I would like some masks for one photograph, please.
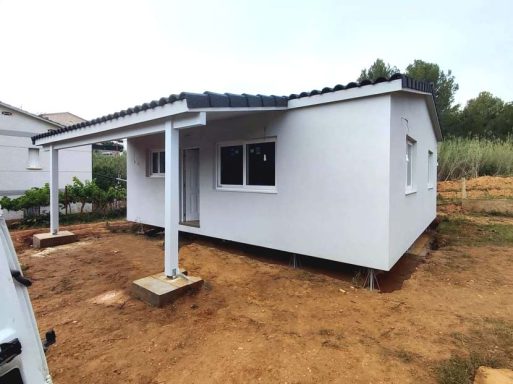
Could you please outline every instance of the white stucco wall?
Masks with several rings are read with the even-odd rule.
[[[182,230],[225,239],[380,269],[389,269],[389,189],[390,96],[385,95],[268,114],[262,114],[224,120],[209,121],[206,126],[181,131],[180,148],[200,147],[200,228],[180,226]],[[266,136],[277,136],[276,152],[277,193],[264,193],[223,191],[215,189],[216,167],[216,144],[223,141],[262,138]],[[147,149],[163,147],[163,135],[128,140],[128,220],[163,226],[164,211],[163,179],[146,177]]]
[[[13,114],[9,116],[0,114],[0,196],[17,197],[29,188],[42,186],[49,181],[49,152],[33,145],[30,137],[37,134],[46,132],[51,128],[57,128],[56,126],[5,107],[1,105],[0,110],[9,111]],[[92,170],[92,157],[91,146],[78,147],[59,151],[59,188],[71,183],[74,176],[82,180],[91,180]],[[39,148],[39,169],[29,169],[29,148]],[[9,213],[6,218],[14,218],[20,215]]]
[[[418,237],[436,217],[436,181],[437,143],[424,96],[398,93],[392,95],[391,124],[390,141],[391,145],[390,158],[390,257],[389,264],[391,268]],[[407,135],[416,140],[416,151],[413,164],[413,181],[415,193],[405,194],[406,176],[406,139]],[[428,151],[433,151],[434,173],[434,184],[432,188],[428,187]]]

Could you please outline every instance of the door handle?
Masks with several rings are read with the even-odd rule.
[[[11,274],[12,278],[20,284],[26,287],[30,287],[32,284],[32,282],[28,279],[23,276],[20,271],[11,270]]]

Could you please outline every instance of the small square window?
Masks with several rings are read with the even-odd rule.
[[[165,174],[165,152],[163,151],[151,151],[149,159],[151,168],[150,169],[150,176],[164,176]]]
[[[40,149],[38,148],[28,148],[28,161],[27,168],[30,169],[41,169],[40,162]]]

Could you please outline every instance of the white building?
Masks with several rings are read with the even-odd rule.
[[[42,187],[49,179],[49,152],[32,143],[31,136],[54,131],[63,127],[63,125],[51,120],[52,114],[47,118],[33,114],[0,101],[0,197],[5,196],[12,198],[20,196],[28,189],[35,187]],[[65,149],[59,154],[62,166],[59,171],[59,187],[63,189],[66,184],[71,184],[74,175],[82,180],[92,180],[92,168],[91,145]],[[4,212],[6,219],[20,218],[23,214],[20,212]],[[83,120],[75,116],[76,120],[68,118],[62,122],[79,122]],[[72,117],[74,115],[64,113],[58,115]]]
[[[57,172],[57,155],[61,151],[97,142],[127,138],[128,220],[166,227],[165,274],[174,277],[178,270],[178,230],[388,271],[436,216],[436,183],[437,141],[442,138],[431,85],[397,74],[388,79],[380,79],[373,83],[366,81],[283,97],[206,93],[202,94],[182,93],[86,122],[35,136],[35,143],[51,150]],[[58,231],[58,217],[52,215],[52,234]]]

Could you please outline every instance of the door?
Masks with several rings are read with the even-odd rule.
[[[183,155],[183,212],[183,222],[195,222],[200,220],[199,209],[199,200],[200,196],[199,187],[199,148],[192,149],[185,149]]]
[[[0,212],[0,355],[0,383],[27,384],[42,384],[51,382],[44,353],[27,289],[31,283],[21,275],[20,266],[3,217]]]

